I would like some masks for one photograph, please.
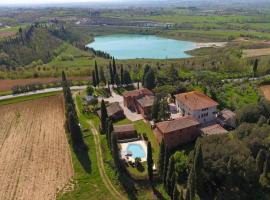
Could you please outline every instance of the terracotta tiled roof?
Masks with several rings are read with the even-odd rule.
[[[191,116],[187,116],[185,117],[184,117],[169,121],[165,121],[157,123],[156,125],[159,130],[164,133],[169,133],[180,130],[191,127],[199,125],[200,123],[195,119]]]
[[[114,126],[114,132],[117,133],[133,132],[134,132],[136,131],[134,126],[133,124],[129,124],[127,125],[122,125]]]
[[[205,127],[201,129],[199,130],[201,130],[203,134],[207,135],[211,135],[222,134],[228,133],[228,131],[226,130],[218,124],[213,124],[215,125],[212,125]]]
[[[145,96],[141,98],[140,98],[137,100],[139,104],[143,107],[147,107],[152,106],[154,102],[154,98],[156,97],[152,96]]]
[[[146,88],[143,88],[138,90],[128,91],[124,92],[123,95],[125,97],[130,97],[128,96],[132,97],[136,97],[142,95],[153,95],[153,93],[151,91]]]
[[[110,105],[106,107],[109,118],[110,117],[119,112],[123,111],[121,107],[118,102],[114,102],[116,103],[113,103]],[[101,115],[101,110],[98,110],[97,113],[100,117]]]
[[[197,91],[191,91],[193,92],[184,93],[176,95],[175,96],[177,100],[183,103],[188,107],[193,110],[200,110],[206,108],[213,107],[218,105],[218,103],[206,95]]]

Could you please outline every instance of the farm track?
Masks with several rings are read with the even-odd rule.
[[[3,114],[0,123],[0,183],[0,198],[5,200],[14,199],[38,200],[42,199],[46,200],[55,199],[57,191],[64,187],[68,183],[72,176],[73,172],[69,148],[64,129],[64,116],[63,99],[61,95],[57,96],[31,101],[5,106],[0,106],[0,110]]]
[[[106,173],[106,172],[103,160],[102,152],[99,134],[98,130],[96,128],[91,120],[87,120],[87,122],[90,126],[91,131],[94,137],[94,141],[96,148],[96,154],[98,167],[101,178],[104,184],[113,197],[118,200],[127,200],[122,194],[118,192],[118,190],[114,187]],[[76,102],[76,107],[78,112],[82,115],[82,114],[78,108],[77,104]],[[76,98],[77,92],[72,96],[75,98]]]

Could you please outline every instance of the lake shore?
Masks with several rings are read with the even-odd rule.
[[[201,48],[214,47],[223,47],[227,45],[227,42],[211,42],[207,43],[198,43],[194,44],[196,45],[195,49]]]

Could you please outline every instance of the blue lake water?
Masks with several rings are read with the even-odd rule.
[[[118,34],[114,35],[100,36],[95,37],[95,41],[85,46],[108,53],[117,59],[124,59],[147,58],[155,59],[178,58],[187,58],[191,56],[184,52],[195,48],[196,44],[192,42],[188,41],[184,41],[165,38],[160,37],[152,35],[145,35],[123,34]]]
[[[139,144],[129,144],[127,147],[126,151],[128,152],[126,153],[132,153],[132,158],[136,159],[135,158],[137,157],[140,158],[144,158],[146,156],[142,146]]]

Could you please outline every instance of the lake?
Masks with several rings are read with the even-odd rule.
[[[165,38],[160,37],[152,35],[145,35],[123,34],[114,34],[116,35],[99,36],[95,37],[95,41],[85,46],[108,53],[117,59],[125,59],[146,58],[155,59],[178,58],[187,58],[192,57],[184,52],[196,48],[196,43],[188,41],[184,41]]]

